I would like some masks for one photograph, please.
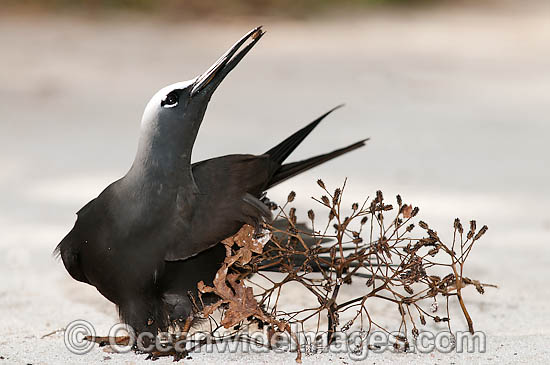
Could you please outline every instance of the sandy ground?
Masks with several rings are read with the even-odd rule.
[[[348,176],[349,203],[382,188],[388,197],[398,193],[421,207],[421,217],[439,230],[440,236],[449,237],[455,216],[489,225],[489,232],[474,252],[466,269],[469,276],[500,285],[481,296],[471,289],[466,298],[477,329],[487,334],[486,353],[370,354],[366,361],[402,363],[544,363],[550,361],[550,292],[546,283],[550,262],[549,107],[550,103],[550,8],[522,1],[523,6],[511,9],[458,9],[359,16],[303,22],[262,21],[269,33],[224,84],[213,98],[195,148],[194,160],[234,152],[261,153],[330,107],[345,101],[348,105],[321,125],[292,157],[298,159],[371,136],[368,148],[298,177],[270,192],[273,199],[283,199],[291,188],[297,191],[299,214],[312,204],[308,197],[318,190],[314,182],[320,176],[332,187]],[[0,363],[27,363],[40,364],[104,362],[108,364],[135,364],[145,358],[134,354],[107,354],[97,348],[85,355],[74,355],[65,349],[62,333],[40,338],[78,318],[90,321],[101,335],[117,320],[115,308],[90,287],[71,280],[60,263],[51,258],[51,251],[73,224],[76,211],[107,184],[125,173],[133,158],[142,108],[154,91],[167,84],[192,77],[201,72],[239,36],[257,22],[181,24],[142,19],[88,20],[69,18],[0,18],[0,126],[0,167]],[[246,355],[239,353],[193,354],[193,362],[293,363],[294,353]],[[326,354],[304,357],[304,363],[350,362],[346,354]],[[464,330],[464,322],[457,316],[454,329]]]

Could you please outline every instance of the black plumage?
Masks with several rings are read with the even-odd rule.
[[[218,242],[236,233],[246,223],[256,226],[270,217],[270,211],[260,199],[265,190],[297,174],[364,145],[364,140],[335,151],[298,162],[283,164],[290,154],[331,110],[262,155],[229,155],[190,164],[191,151],[211,95],[223,79],[264,34],[259,27],[247,34],[204,74],[191,81],[171,85],[159,91],[147,105],[142,122],[139,146],[135,161],[127,174],[107,187],[99,196],[84,206],[77,214],[77,220],[73,228],[56,248],[67,270],[74,279],[95,286],[100,293],[118,306],[121,318],[138,332],[165,330],[173,321],[184,320],[193,313],[188,293],[196,293],[197,281],[211,282],[225,256],[225,248]],[[252,41],[237,53],[248,40]]]

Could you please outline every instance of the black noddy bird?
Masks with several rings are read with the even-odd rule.
[[[122,321],[129,325],[138,333],[147,332],[155,334],[178,321],[187,321],[194,309],[188,293],[196,293],[198,280],[211,283],[225,256],[225,248],[219,242],[233,235],[245,224],[257,225],[270,217],[270,209],[260,200],[264,191],[295,175],[364,145],[364,140],[334,151],[297,162],[283,164],[290,154],[331,110],[262,155],[239,154],[227,155],[191,164],[192,148],[212,94],[224,79],[263,36],[264,31],[259,26],[246,34],[203,74],[191,80],[164,87],[151,98],[144,111],[137,153],[134,162],[125,176],[109,185],[95,198],[78,211],[75,225],[59,244],[56,249],[69,273],[74,279],[92,285],[105,297],[117,306]]]

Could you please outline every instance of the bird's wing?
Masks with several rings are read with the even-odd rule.
[[[200,192],[194,203],[190,232],[185,241],[169,247],[164,258],[169,261],[182,260],[195,255],[205,250],[237,232],[245,223],[256,225],[264,219],[271,216],[269,209],[258,199],[274,173],[280,166],[275,163],[266,155],[229,155],[203,161],[193,164],[192,171],[196,184]]]
[[[63,239],[57,246],[54,251],[54,256],[60,256],[66,269],[74,279],[85,283],[89,283],[89,281],[82,269],[80,259],[80,250],[82,245],[86,240],[89,234],[90,228],[93,226],[94,220],[93,218],[91,224],[87,224],[93,214],[92,212],[96,204],[97,199],[93,199],[77,212],[77,219],[73,228]]]
[[[300,173],[347,152],[351,151],[364,145],[364,140],[335,151],[290,164],[283,165],[284,161],[324,118],[337,108],[336,107],[322,115],[275,146],[262,155],[230,155],[203,161],[193,164],[192,173],[200,193],[193,201],[193,212],[182,212],[188,216],[191,215],[191,225],[183,230],[181,240],[169,246],[164,259],[170,261],[181,260],[195,255],[201,252],[236,233],[245,222],[256,226],[262,219],[271,216],[270,210],[258,199],[264,190]]]

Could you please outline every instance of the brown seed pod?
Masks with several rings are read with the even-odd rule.
[[[294,201],[295,197],[296,197],[296,193],[293,191],[291,191],[288,196],[287,198],[287,202],[289,202],[289,203],[293,201]]]
[[[474,238],[474,240],[478,240],[479,239],[485,234],[488,229],[488,228],[485,224],[476,235]]]
[[[333,195],[333,203],[334,205],[338,204],[339,199],[341,194],[341,190],[340,188],[336,188]]]

